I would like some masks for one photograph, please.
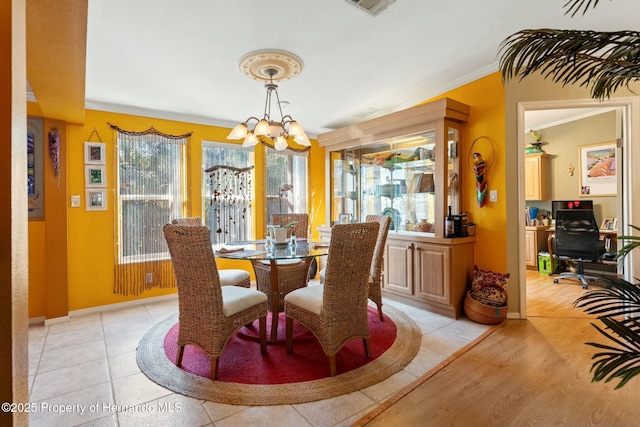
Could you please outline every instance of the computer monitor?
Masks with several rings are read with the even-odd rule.
[[[559,209],[589,209],[593,210],[593,200],[584,200],[580,199],[578,200],[552,200],[552,218],[555,219],[556,217],[556,211]]]

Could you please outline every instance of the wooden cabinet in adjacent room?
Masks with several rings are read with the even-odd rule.
[[[549,170],[549,155],[545,153],[538,153],[534,154],[529,154],[525,156],[525,200],[548,200],[548,188],[549,182],[548,178]]]
[[[548,234],[547,230],[548,226],[527,226],[525,233],[525,264],[527,269],[532,270],[538,270],[538,253],[541,251],[548,251]]]

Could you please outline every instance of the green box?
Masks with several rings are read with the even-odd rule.
[[[538,268],[539,272],[550,273],[554,272],[558,269],[559,263],[558,258],[554,256],[553,263],[553,271],[551,270],[551,266],[549,254],[546,252],[540,252],[538,255]]]

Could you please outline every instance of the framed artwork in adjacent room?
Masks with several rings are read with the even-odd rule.
[[[617,192],[616,142],[610,142],[608,143],[594,144],[579,147],[580,181],[580,190],[579,194],[581,197],[602,196],[615,196]]]
[[[604,218],[601,224],[600,229],[604,231],[617,231],[617,218],[613,218],[608,217]]]

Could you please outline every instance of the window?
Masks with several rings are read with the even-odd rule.
[[[183,216],[186,203],[185,169],[187,136],[173,137],[169,135],[160,135],[156,132],[144,133],[124,132],[118,131],[118,145],[117,149],[118,169],[117,186],[118,244],[118,263],[128,263],[145,262],[169,258],[168,249],[163,234],[163,226],[175,218]],[[153,276],[145,275],[146,283],[154,282]]]
[[[224,178],[224,171],[203,174],[202,191],[204,224],[210,228],[212,243],[216,244],[237,241],[252,240],[254,235],[252,213],[253,187],[253,170],[243,175],[234,174],[234,180],[226,180],[225,186],[221,182]],[[238,168],[245,168],[253,165],[254,157],[252,149],[244,148],[237,144],[232,144],[203,141],[202,154],[202,170],[215,166],[223,165]],[[219,190],[224,187],[226,191],[221,192]],[[216,196],[214,191],[221,193]]]
[[[288,150],[280,151],[270,148],[266,148],[266,218],[269,225],[272,214],[285,213],[308,213],[308,208],[307,196],[308,192],[308,152],[292,152]],[[291,186],[289,190],[281,191],[284,185],[286,189]]]

